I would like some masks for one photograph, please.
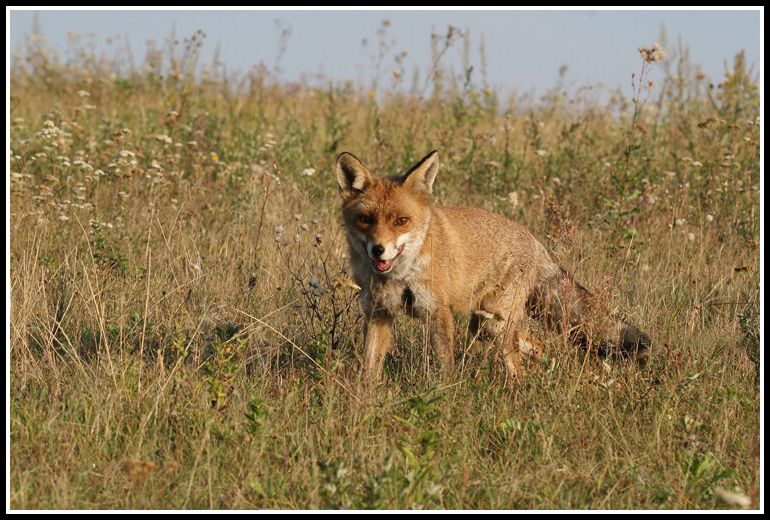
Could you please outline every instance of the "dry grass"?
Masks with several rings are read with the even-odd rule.
[[[757,91],[739,56],[730,77],[719,90],[703,89],[705,79],[674,72],[658,87],[636,77],[634,98],[601,103],[584,92],[572,98],[559,91],[540,103],[507,108],[490,92],[469,81],[460,88],[443,79],[412,95],[392,92],[379,104],[363,89],[347,84],[318,88],[283,85],[262,69],[240,78],[192,77],[200,34],[167,56],[155,48],[141,71],[116,74],[121,64],[97,60],[85,50],[79,60],[61,64],[43,44],[32,40],[11,66],[10,209],[10,507],[14,509],[167,509],[227,508],[676,509],[730,507],[724,489],[759,505],[759,233],[759,128]],[[651,334],[654,358],[646,370],[574,350],[558,334],[540,333],[548,347],[545,361],[517,391],[506,390],[499,361],[480,344],[461,337],[456,380],[440,382],[420,326],[404,319],[397,327],[398,348],[386,363],[383,385],[370,393],[358,385],[362,320],[355,292],[348,285],[332,163],[342,149],[356,153],[377,173],[397,173],[432,149],[440,149],[442,165],[434,202],[477,206],[505,214],[527,225],[584,284],[603,297],[608,311],[618,311]],[[440,43],[428,79],[439,79]]]

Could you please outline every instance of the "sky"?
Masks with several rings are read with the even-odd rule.
[[[287,82],[307,81],[312,85],[349,80],[368,88],[378,76],[383,87],[392,85],[395,69],[400,69],[404,90],[423,87],[431,56],[431,32],[444,36],[451,25],[466,35],[467,45],[459,39],[442,57],[442,64],[449,65],[459,78],[468,64],[473,66],[472,80],[477,87],[488,87],[503,95],[531,93],[539,97],[559,83],[571,88],[602,85],[631,93],[631,75],[642,67],[638,47],[660,43],[669,55],[678,55],[679,41],[689,52],[690,62],[698,65],[714,84],[722,81],[736,54],[744,49],[749,64],[760,79],[763,36],[763,10],[757,7],[743,10],[603,10],[496,10],[472,9],[435,10],[331,9],[321,11],[295,10],[168,10],[35,10],[10,8],[7,17],[10,50],[16,49],[38,30],[66,61],[73,53],[72,35],[79,35],[79,45],[90,44],[110,57],[128,55],[123,50],[129,41],[134,62],[142,63],[150,39],[162,48],[173,33],[179,42],[201,29],[206,35],[199,62],[212,63],[216,52],[229,73],[244,73],[261,62],[273,71],[278,65],[280,79]],[[378,68],[377,63],[381,40],[389,47]],[[649,78],[664,75],[664,66],[659,62]],[[415,69],[420,71],[419,79],[413,83]],[[660,41],[664,27],[667,41]]]

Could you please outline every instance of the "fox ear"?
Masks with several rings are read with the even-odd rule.
[[[364,165],[354,156],[347,152],[343,152],[338,156],[335,168],[340,193],[350,190],[363,190],[366,185],[371,183],[372,177],[370,173]]]
[[[426,192],[428,194],[432,194],[432,188],[439,166],[438,151],[434,150],[425,157],[408,171],[403,177],[404,185],[414,189]]]

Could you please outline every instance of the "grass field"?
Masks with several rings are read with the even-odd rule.
[[[457,75],[440,64],[445,47],[461,44],[462,34],[434,41],[434,62],[412,90],[387,77],[379,96],[352,82],[319,87],[283,83],[263,66],[231,78],[214,66],[195,76],[202,33],[175,45],[149,47],[144,62],[130,70],[76,43],[66,63],[40,40],[33,39],[12,57],[10,115],[10,509],[429,509],[665,509],[760,508],[760,131],[758,82],[738,54],[726,78],[704,78],[684,50],[629,51],[628,90],[601,97],[590,87],[571,94],[557,87],[540,100],[500,99],[470,67]],[[654,343],[651,363],[645,369],[574,348],[563,335],[531,326],[547,347],[544,361],[516,388],[508,388],[501,360],[476,339],[459,333],[456,372],[449,381],[440,377],[420,323],[403,318],[396,326],[397,348],[386,362],[383,382],[372,390],[360,384],[362,321],[357,295],[348,280],[334,164],[337,154],[347,149],[378,174],[400,173],[434,148],[440,151],[441,168],[432,198],[436,204],[477,206],[509,216],[528,227],[604,305],[649,333]],[[650,67],[666,70],[663,83],[649,84]],[[460,332],[468,317],[457,316]]]

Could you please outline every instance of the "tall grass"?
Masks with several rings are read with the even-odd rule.
[[[504,103],[478,80],[470,66],[455,76],[440,63],[444,51],[464,35],[434,36],[434,58],[423,81],[409,95],[396,84],[380,99],[357,84],[286,85],[266,66],[232,78],[213,66],[196,76],[202,33],[164,49],[151,45],[139,66],[98,56],[75,40],[67,62],[37,38],[15,53],[11,68],[10,194],[10,507],[14,509],[399,508],[502,509],[704,509],[734,506],[730,496],[759,509],[760,306],[759,301],[760,165],[757,87],[740,54],[724,82],[713,89],[683,61],[657,86],[643,74],[655,63],[629,49],[629,71],[643,67],[630,92],[603,102],[586,89],[571,96],[558,89],[541,101]],[[440,380],[420,325],[404,318],[396,327],[397,347],[386,362],[383,384],[370,391],[359,383],[362,320],[355,290],[349,283],[333,163],[338,152],[349,149],[380,174],[396,174],[434,148],[441,152],[434,203],[483,207],[526,224],[582,282],[601,297],[607,312],[619,312],[652,336],[653,358],[646,370],[577,350],[561,336],[533,327],[548,346],[545,359],[516,390],[506,387],[501,363],[484,345],[460,334],[455,378]]]

